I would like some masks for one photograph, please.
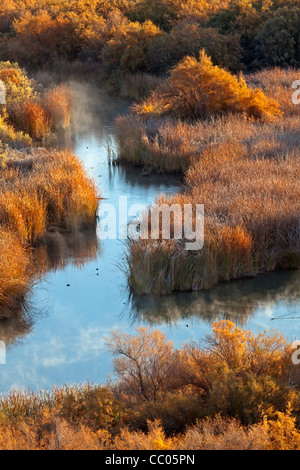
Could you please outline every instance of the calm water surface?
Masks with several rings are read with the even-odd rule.
[[[105,338],[113,328],[117,327],[129,333],[139,326],[149,324],[162,330],[178,347],[187,341],[203,338],[210,330],[210,324],[217,318],[227,318],[254,331],[267,331],[277,329],[282,332],[290,339],[300,339],[300,271],[277,272],[251,280],[244,280],[221,286],[207,292],[178,294],[166,297],[129,297],[126,284],[126,277],[119,265],[125,265],[123,241],[99,240],[96,231],[67,236],[53,236],[47,248],[41,249],[41,256],[46,257],[50,271],[34,288],[29,301],[30,307],[28,313],[0,323],[0,339],[7,343],[7,365],[0,365],[0,390],[4,392],[14,388],[35,390],[42,387],[83,382],[103,382],[112,371],[112,356],[106,351]],[[114,144],[111,124],[113,117],[127,109],[127,102],[102,96],[94,90],[87,92],[81,85],[76,85],[77,103],[74,125],[75,131],[66,138],[66,145],[72,148],[85,165],[90,175],[94,177],[104,197],[117,208],[119,196],[127,196],[129,205],[137,203],[150,203],[159,192],[172,192],[179,190],[180,182],[176,177],[143,176],[140,169],[126,168],[108,165],[108,145],[113,148]]]

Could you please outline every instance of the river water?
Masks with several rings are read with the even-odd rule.
[[[257,332],[277,330],[285,334],[288,339],[300,339],[300,271],[275,272],[253,279],[243,280],[220,286],[206,292],[181,293],[165,297],[129,297],[124,270],[120,266],[125,267],[125,244],[119,240],[99,240],[99,226],[97,230],[71,235],[53,236],[47,247],[40,250],[40,256],[47,259],[49,273],[36,283],[29,299],[28,311],[11,319],[0,322],[0,339],[6,343],[6,365],[0,365],[0,391],[5,392],[14,388],[35,390],[65,384],[75,384],[81,382],[104,382],[113,371],[112,356],[106,351],[105,338],[116,327],[128,333],[133,333],[135,328],[144,325],[158,327],[179,347],[186,341],[203,339],[210,331],[210,324],[217,318],[231,319],[239,325]],[[177,177],[163,176],[143,176],[141,169],[109,165],[108,154],[114,147],[114,138],[111,126],[113,118],[118,114],[126,111],[129,104],[125,101],[112,99],[92,89],[87,90],[81,85],[73,84],[77,97],[74,118],[74,131],[65,137],[64,144],[74,150],[98,185],[106,203],[111,203],[118,209],[119,196],[127,196],[129,204],[150,204],[158,193],[178,191],[181,183]]]

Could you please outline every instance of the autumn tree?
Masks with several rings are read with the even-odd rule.
[[[101,55],[104,69],[106,76],[110,76],[112,73],[117,76],[122,74],[148,71],[149,63],[147,49],[154,39],[162,34],[161,30],[150,21],[141,24],[137,22],[130,22],[123,18],[118,24],[118,28],[114,29],[112,36],[105,47]]]
[[[138,400],[147,401],[156,401],[159,394],[163,394],[171,385],[175,381],[176,370],[175,368],[177,353],[174,349],[172,341],[167,341],[165,334],[157,330],[152,331],[148,328],[142,327],[137,330],[137,335],[133,336],[128,334],[122,333],[118,330],[113,331],[111,335],[107,340],[107,344],[110,351],[115,355],[114,364],[115,372],[120,380],[120,384],[127,392],[136,396]]]
[[[284,7],[276,12],[275,16],[266,21],[256,38],[256,56],[255,65],[262,67],[268,67],[279,66],[283,67],[292,66],[299,66],[300,62],[300,54],[299,50],[300,44],[300,8],[294,8]]]
[[[212,59],[213,63],[232,71],[236,72],[241,70],[242,49],[240,45],[240,39],[239,35],[228,35],[220,34],[216,28],[205,28],[198,22],[191,20],[182,20],[175,26],[169,34],[165,34],[160,36],[153,41],[149,48],[149,58],[152,71],[159,74],[167,72],[186,56],[199,57],[199,53],[203,48]]]
[[[58,57],[62,57],[66,59],[74,58],[79,47],[78,41],[75,32],[75,26],[71,19],[62,13],[51,15],[47,10],[40,10],[35,13],[27,11],[21,18],[14,21],[13,26],[17,36],[18,46],[15,50],[15,53],[20,55],[20,59],[29,61],[34,65],[39,66],[51,61]]]

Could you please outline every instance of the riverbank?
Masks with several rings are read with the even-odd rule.
[[[212,323],[212,332],[201,347],[195,343],[185,344],[182,349],[176,349],[161,331],[140,327],[132,336],[116,330],[106,339],[107,348],[115,355],[114,367],[118,380],[101,386],[87,384],[79,386],[55,388],[51,391],[29,392],[15,392],[0,397],[0,450],[14,449],[49,450],[204,450],[212,449],[235,450],[294,450],[300,448],[300,435],[298,430],[299,412],[298,369],[291,361],[292,347],[281,335],[254,335],[248,330],[242,330],[227,320]]]
[[[297,71],[274,70],[261,72],[247,77],[250,93],[256,93],[252,86],[258,87],[266,93],[266,100],[278,99],[278,109],[282,115],[255,119],[241,115],[240,104],[235,110],[226,85],[222,97],[214,94],[215,105],[204,108],[211,116],[200,119],[179,119],[174,116],[174,108],[171,101],[185,89],[185,94],[182,98],[183,109],[196,111],[200,98],[194,102],[195,84],[190,84],[182,69],[193,67],[198,69],[193,81],[199,80],[199,94],[201,90],[201,80],[212,80],[211,86],[220,87],[231,80],[230,74],[225,75],[225,83],[221,69],[214,67],[204,58],[198,63],[182,62],[178,70],[174,69],[169,80],[148,99],[133,106],[130,115],[118,117],[115,126],[119,147],[118,160],[142,166],[145,172],[176,173],[184,174],[185,184],[183,193],[171,197],[160,195],[157,202],[169,206],[179,205],[183,211],[184,205],[205,204],[205,244],[202,250],[195,252],[186,251],[182,242],[173,239],[166,241],[160,233],[160,240],[151,240],[150,232],[141,241],[131,240],[128,244],[128,281],[133,294],[167,294],[178,291],[208,289],[222,282],[249,277],[281,268],[299,268],[300,257],[299,232],[300,195],[297,182],[300,177],[298,146],[299,111],[297,105],[293,103],[290,85],[297,76]],[[227,103],[227,109],[215,112]],[[175,233],[174,221],[170,233]]]
[[[35,266],[35,259],[34,248],[49,231],[54,232],[78,230],[87,226],[95,225],[97,208],[99,200],[95,186],[76,157],[67,151],[49,151],[41,149],[33,149],[25,152],[19,151],[7,151],[5,166],[1,169],[0,182],[0,223],[1,229],[0,274],[1,281],[0,292],[0,302],[1,312],[0,317],[6,316],[15,309],[15,305],[20,299],[24,299],[33,276],[41,270],[41,266]]]
[[[42,148],[48,146],[58,132],[69,129],[73,107],[73,92],[64,82],[45,88],[29,77],[16,63],[0,62],[0,78],[5,84],[5,105],[1,106],[0,121],[1,142],[0,149],[0,226],[1,236],[0,259],[0,318],[9,316],[23,305],[34,275],[38,274],[42,267],[36,266],[34,249],[48,231],[55,232],[77,230],[85,226],[96,225],[96,214],[99,198],[95,185],[87,175],[82,165],[71,152],[52,149],[48,150]]]

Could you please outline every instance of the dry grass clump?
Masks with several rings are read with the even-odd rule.
[[[179,172],[186,173],[192,161],[201,157],[208,146],[217,145],[226,141],[232,143],[238,147],[242,146],[249,155],[258,158],[284,158],[288,156],[297,154],[297,149],[299,145],[299,134],[297,130],[299,125],[298,114],[299,110],[297,106],[292,103],[292,92],[291,83],[297,76],[298,72],[293,70],[287,71],[275,69],[265,72],[260,72],[247,76],[247,83],[251,86],[260,87],[271,97],[277,96],[285,115],[282,119],[271,122],[254,121],[238,115],[232,114],[201,120],[190,121],[166,117],[143,116],[131,114],[118,117],[115,122],[115,131],[119,148],[118,159],[145,166],[146,170],[161,172]],[[270,75],[270,81],[266,78]]]
[[[61,84],[57,86],[52,88],[51,88],[45,92],[41,99],[42,106],[51,124],[54,129],[63,128],[69,127],[70,123],[71,115],[73,107],[74,95],[70,87],[66,84]]]
[[[192,57],[186,57],[172,70],[169,78],[162,86],[155,90],[150,98],[141,104],[136,104],[132,110],[136,113],[142,115],[171,115],[183,118],[197,119],[228,113],[239,113],[258,119],[268,120],[281,115],[278,102],[266,97],[260,89],[249,88],[242,77],[238,78],[218,66],[214,66],[211,60],[203,50],[200,54],[199,61]]]
[[[42,235],[46,229],[46,204],[36,191],[33,192],[29,187],[20,186],[11,190],[2,190],[0,196],[0,225],[18,235],[20,239],[30,243],[34,243],[38,237]],[[11,175],[5,172],[5,176],[10,177]]]
[[[143,165],[148,171],[165,172],[175,172],[186,173],[192,162],[201,158],[208,147],[217,146],[224,142],[231,144],[231,148],[236,152],[235,148],[244,149],[242,155],[248,154],[254,158],[285,158],[296,154],[300,141],[297,129],[299,124],[297,116],[291,116],[274,123],[250,122],[242,117],[234,115],[225,116],[203,121],[198,120],[191,123],[182,120],[157,118],[144,119],[139,116],[128,115],[118,117],[115,122],[115,130],[118,146],[118,160],[127,161],[136,165]],[[220,155],[220,162],[224,157]]]
[[[203,249],[198,251],[186,251],[181,242],[173,240],[167,241],[143,240],[130,242],[128,259],[129,265],[128,279],[131,288],[136,294],[158,293],[169,293],[173,291],[207,289],[220,282],[254,275],[279,268],[294,268],[299,266],[300,253],[299,230],[300,195],[297,183],[300,176],[300,158],[294,157],[278,161],[269,159],[257,160],[243,158],[243,150],[226,143],[220,146],[208,148],[203,156],[188,172],[186,178],[188,189],[186,193],[168,197],[159,197],[158,204],[178,204],[183,208],[185,204],[205,204],[205,244]]]
[[[14,269],[15,280],[14,287],[19,286],[21,292],[28,282],[30,273],[23,268],[28,265],[28,254],[22,246],[32,246],[45,235],[47,228],[51,226],[70,231],[79,228],[94,225],[99,200],[94,182],[90,180],[81,164],[74,155],[65,151],[48,151],[40,149],[27,152],[9,151],[4,166],[0,174],[0,229],[4,230],[3,243],[0,260],[0,272],[5,271],[8,262]],[[1,286],[0,305],[2,304],[1,297],[8,299],[13,303],[15,291],[11,287],[12,283],[9,269],[7,275],[1,275]],[[15,268],[20,259],[20,272]],[[15,259],[14,263],[10,259]]]
[[[0,277],[1,281],[0,286],[0,308],[1,306],[0,318],[4,316],[8,316],[10,311],[17,305],[19,301],[23,299],[27,290],[29,277],[28,272],[29,258],[28,253],[25,248],[16,235],[6,231],[0,225]]]
[[[40,140],[46,137],[50,132],[51,128],[51,124],[49,119],[45,111],[41,105],[37,102],[33,101],[26,101],[19,103],[15,103],[9,107],[9,119],[13,124],[15,128],[23,131],[30,135],[33,139]]]
[[[44,94],[32,100],[28,100],[21,102],[16,102],[10,105],[8,111],[10,120],[17,130],[21,130],[27,133],[35,139],[40,140],[46,137],[53,131],[60,129],[69,127],[73,105],[73,93],[67,85],[63,84],[46,90]]]

